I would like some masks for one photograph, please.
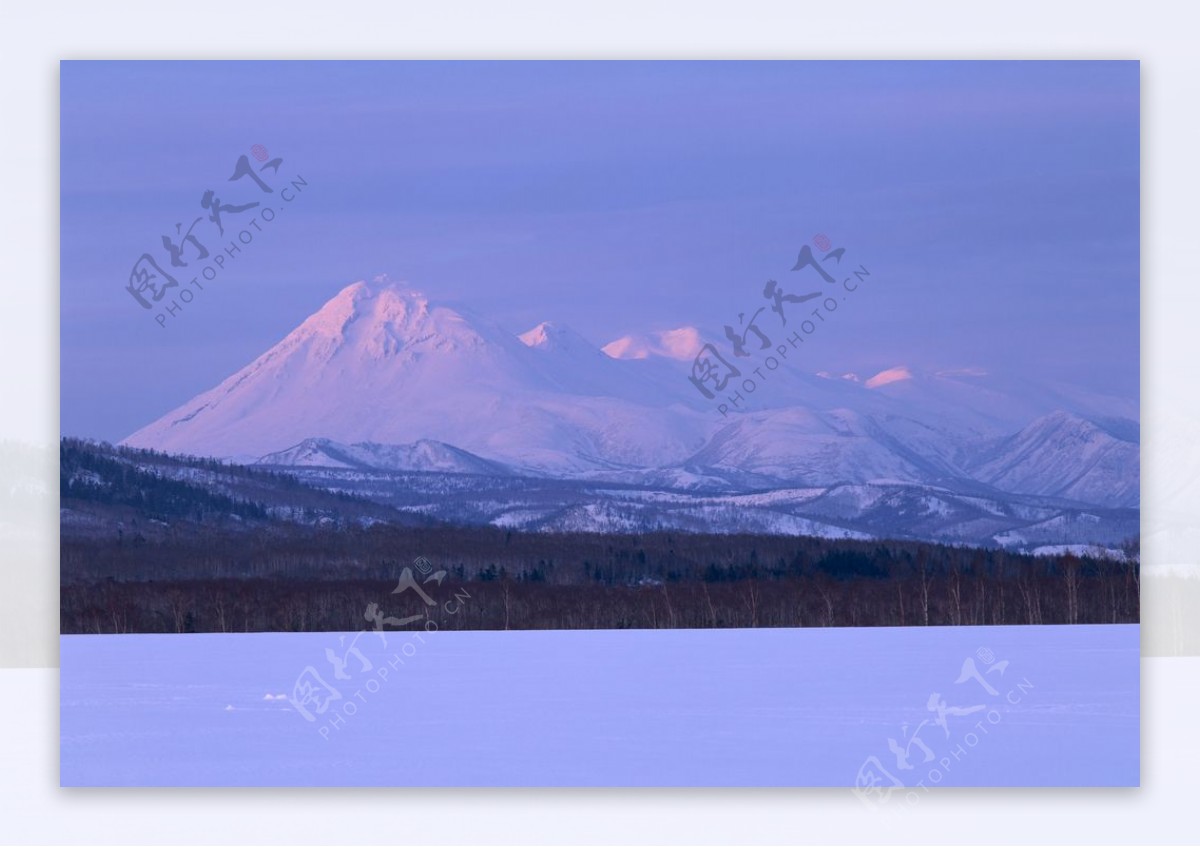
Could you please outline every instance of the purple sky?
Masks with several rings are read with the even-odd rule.
[[[870,371],[898,364],[932,368],[975,367],[1137,396],[1139,299],[1139,71],[1137,62],[852,62],[588,63],[69,62],[62,64],[62,428],[65,433],[116,440],[227,376],[273,344],[344,285],[381,274],[409,281],[436,299],[459,301],[518,333],[545,318],[567,323],[599,345],[630,332],[695,324],[717,341],[721,325],[759,307],[765,279],[787,281],[799,248],[822,232],[872,271],[873,286],[808,352],[805,369]],[[148,251],[170,270],[160,237],[206,213],[199,200],[211,188],[228,205],[264,197],[248,179],[227,182],[235,162],[258,143],[284,162],[263,177],[278,188],[299,174],[309,186],[164,328],[124,290],[134,261]],[[226,238],[206,218],[193,230],[213,253],[231,240],[247,215],[226,214]]]

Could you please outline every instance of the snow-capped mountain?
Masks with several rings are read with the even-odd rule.
[[[683,403],[683,386],[674,390],[682,403],[661,413],[650,411],[664,400],[662,384],[651,380],[634,363],[614,360],[567,328],[544,324],[518,337],[478,318],[429,301],[424,295],[398,285],[358,283],[347,287],[270,350],[220,384],[130,436],[125,443],[168,451],[231,457],[259,456],[279,452],[315,436],[345,443],[406,444],[430,439],[532,472],[559,474],[607,468],[650,467],[683,459],[702,445],[708,422],[702,412]]]
[[[847,490],[846,486],[898,486],[920,502],[939,502],[933,489],[994,501],[1012,495],[1052,498],[1068,506],[1135,507],[1138,502],[1137,403],[1071,389],[1022,383],[970,369],[927,373],[901,364],[868,374],[810,374],[796,362],[780,367],[745,406],[721,414],[687,381],[691,360],[703,341],[692,328],[619,339],[601,348],[568,327],[547,321],[517,335],[462,309],[440,304],[403,285],[359,282],[345,288],[276,345],[223,382],[130,436],[124,443],[168,452],[259,460],[265,464],[344,470],[412,471],[604,482],[725,495],[778,489]],[[965,516],[973,507],[956,507],[947,512]]]
[[[656,356],[682,361],[691,361],[703,345],[702,335],[696,327],[684,327],[638,335],[627,335],[609,342],[602,349],[605,354],[617,359],[645,359]]]

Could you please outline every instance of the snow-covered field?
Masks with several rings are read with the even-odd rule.
[[[558,786],[859,786],[864,801],[901,803],[931,786],[1032,785],[1078,786],[1139,784],[1139,626],[1105,626],[629,631],[437,632],[250,634],[62,636],[61,640],[61,781],[63,785]]]

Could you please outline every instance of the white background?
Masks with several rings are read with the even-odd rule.
[[[870,810],[848,791],[396,790],[193,791],[65,790],[57,789],[57,482],[48,471],[38,520],[14,526],[0,514],[0,737],[0,841],[23,843],[554,843],[1022,843],[1197,843],[1200,826],[1193,809],[1200,752],[1200,659],[1195,656],[1200,610],[1181,607],[1170,587],[1200,561],[1200,334],[1196,328],[1200,249],[1195,208],[1199,194],[1200,6],[1191,3],[1023,2],[972,4],[957,2],[618,2],[394,3],[234,2],[5,3],[0,21],[0,138],[3,307],[0,311],[0,439],[53,450],[58,431],[58,60],[94,58],[395,58],[772,58],[1066,58],[1142,60],[1142,341],[1144,636],[1143,683],[1143,788],[1123,790],[950,790],[925,795],[913,809]]]

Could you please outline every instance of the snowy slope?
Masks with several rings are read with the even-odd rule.
[[[685,326],[673,329],[645,334],[627,335],[608,343],[602,348],[604,353],[616,359],[645,359],[655,356],[690,362],[705,343],[698,328]]]
[[[256,464],[277,466],[422,471],[433,471],[451,473],[503,475],[510,472],[503,464],[486,460],[460,449],[437,441],[421,440],[412,444],[396,445],[383,445],[366,442],[348,445],[321,438],[305,440],[285,450],[263,456]]]
[[[405,444],[433,439],[492,460],[547,473],[567,473],[605,467],[641,467],[684,458],[703,443],[704,415],[684,405],[651,415],[646,407],[663,402],[663,386],[648,381],[628,363],[612,359],[569,330],[543,325],[521,339],[479,319],[431,302],[420,293],[392,284],[359,283],[347,287],[282,341],[227,380],[125,439],[126,445],[217,456],[264,455],[285,450],[311,437],[347,443]]]
[[[1138,504],[1137,403],[1073,389],[1022,382],[971,369],[924,371],[899,364],[865,374],[810,374],[794,361],[780,368],[745,407],[723,416],[688,383],[689,356],[703,340],[693,327],[618,339],[601,348],[567,326],[547,321],[516,335],[462,309],[450,308],[400,284],[359,282],[345,288],[271,349],[220,384],[131,435],[124,443],[171,452],[226,457],[254,456],[272,465],[537,476],[734,493],[800,486],[823,487],[888,483],[947,487],[961,495],[1038,495],[1110,508]]]
[[[974,477],[1003,490],[1021,493],[1055,496],[1085,502],[1116,506],[1136,506],[1139,501],[1139,448],[1135,429],[1126,425],[1100,424],[1063,412],[1057,412],[1039,419],[1012,436],[1003,439],[980,453],[970,468]]]

